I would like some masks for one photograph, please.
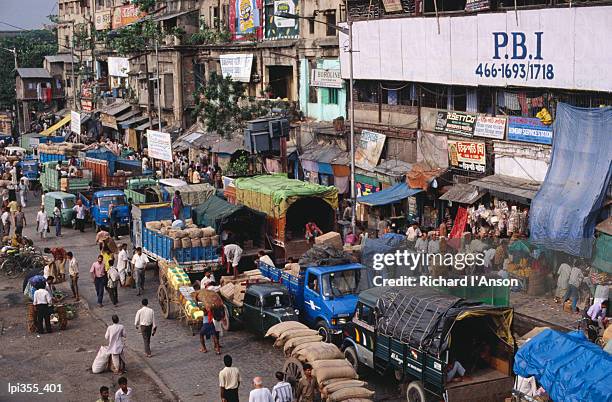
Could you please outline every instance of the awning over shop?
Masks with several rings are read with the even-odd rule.
[[[610,138],[610,124],[612,120],[612,107],[587,109],[574,107],[559,103],[553,129],[554,135],[550,167],[540,190],[532,202],[529,219],[531,241],[552,250],[562,251],[571,255],[589,258],[592,253],[592,244],[596,221],[605,200],[612,175],[612,142]]]
[[[431,182],[438,177],[444,173],[447,169],[436,167],[431,167],[423,163],[417,163],[413,165],[411,170],[406,175],[408,184],[410,188],[417,189],[427,190]]]
[[[138,110],[134,110],[120,116],[119,115],[116,119],[118,124],[119,123],[126,121],[135,117],[141,114],[142,113]]]
[[[459,183],[454,185],[445,193],[438,198],[442,200],[465,204],[469,205],[474,203],[484,195],[485,191],[479,191],[478,188],[470,184],[461,184]]]
[[[127,102],[116,102],[99,109],[99,112],[106,114],[110,116],[117,116],[123,112],[131,108],[131,104]]]
[[[135,116],[119,123],[119,126],[123,129],[124,129],[131,127],[129,126],[143,124],[141,123],[148,120],[148,116]]]
[[[402,182],[403,183],[398,183],[391,187],[368,195],[356,198],[356,201],[363,204],[371,206],[381,206],[399,202],[422,191],[418,189],[410,189],[406,183]]]
[[[536,194],[540,187],[541,183],[526,180],[504,175],[491,175],[475,181],[470,182],[470,184],[480,190],[486,190],[492,195],[500,198],[517,202],[524,204],[529,204]]]
[[[305,152],[300,156],[300,160],[304,160],[333,165],[348,165],[350,162],[348,152],[341,149],[335,146],[315,146],[303,151]]]
[[[41,136],[48,136],[52,134],[59,129],[71,121],[71,115],[69,114],[63,118],[58,122],[53,125],[40,133]]]
[[[392,159],[388,159],[381,162],[374,170],[374,171],[381,180],[387,182],[396,182],[402,180],[405,175],[412,169],[412,164],[400,160]]]
[[[151,128],[151,126],[148,121],[147,122],[135,128],[136,131],[144,131]],[[156,130],[158,129],[158,124],[159,124],[158,120],[154,120],[152,121],[153,129]],[[162,121],[162,127],[166,125],[166,123]]]

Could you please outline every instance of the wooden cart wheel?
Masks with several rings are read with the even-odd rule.
[[[299,381],[303,376],[303,366],[301,362],[297,359],[293,357],[289,357],[285,362],[283,368],[283,372],[285,376],[285,381],[289,382],[293,388],[294,396],[296,396],[297,385]]]
[[[221,322],[222,327],[224,332],[229,332],[231,329],[230,318],[229,311],[226,305],[224,305],[224,317],[222,321]]]
[[[171,318],[170,310],[171,308],[171,303],[168,296],[168,292],[164,284],[160,284],[157,293],[158,299],[163,317],[167,319]]]

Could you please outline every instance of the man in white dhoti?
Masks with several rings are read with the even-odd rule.
[[[122,353],[124,348],[124,344],[126,336],[126,332],[124,326],[118,323],[120,318],[116,315],[112,315],[112,320],[113,324],[108,327],[104,338],[109,342],[108,351],[111,355],[114,368],[114,373],[117,374],[123,371],[122,363],[123,363]]]

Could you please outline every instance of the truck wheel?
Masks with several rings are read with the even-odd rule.
[[[329,343],[332,341],[331,336],[331,331],[328,326],[326,322],[323,320],[319,320],[317,323],[315,328],[322,337],[323,342]]]
[[[409,383],[406,391],[407,402],[425,402],[426,398],[425,391],[421,382],[419,381],[414,381]]]
[[[231,329],[230,319],[229,312],[227,306],[224,305],[224,317],[222,321],[221,322],[222,327],[224,332],[229,332]]]
[[[348,346],[344,351],[344,356],[349,362],[353,367],[356,373],[360,376],[362,376],[363,372],[363,366],[359,360],[358,357],[356,350],[353,346]]]

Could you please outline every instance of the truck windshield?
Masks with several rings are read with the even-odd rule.
[[[25,172],[37,172],[38,170],[38,168],[36,164],[23,164],[22,167],[22,171]]]
[[[346,270],[323,275],[322,278],[322,294],[328,297],[332,296],[336,297],[345,295],[356,294],[367,289],[366,277],[362,275],[362,269],[355,269],[353,270]]]
[[[98,200],[98,204],[100,208],[108,208],[111,203],[115,206],[122,205],[126,205],[126,201],[125,196],[110,196],[106,197],[100,197]]]
[[[291,306],[291,302],[290,298],[288,294],[281,294],[279,295],[269,295],[264,297],[264,301],[263,308],[282,308]]]
[[[67,198],[62,200],[62,209],[72,209],[75,205],[75,200],[72,198]]]

